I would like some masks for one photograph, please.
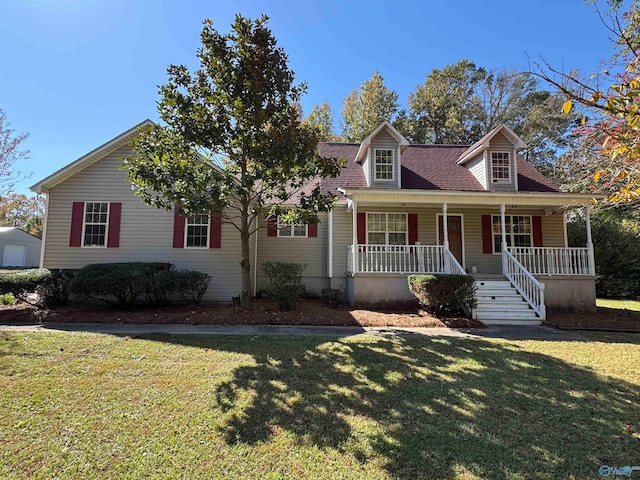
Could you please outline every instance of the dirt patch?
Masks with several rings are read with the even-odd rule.
[[[549,312],[546,324],[553,326],[576,329],[585,328],[589,329],[620,330],[640,332],[640,313],[628,310],[600,307],[594,312],[561,313]]]
[[[246,309],[237,308],[231,305],[206,303],[199,305],[129,310],[123,311],[96,305],[89,307],[69,307],[53,308],[39,311],[32,307],[20,305],[0,307],[0,323],[47,323],[103,323],[126,324],[149,324],[252,325],[376,326],[478,328],[485,326],[480,322],[461,317],[437,318],[418,308],[397,311],[379,311],[356,309],[345,306],[333,308],[317,300],[304,300],[295,311],[282,312],[272,301],[261,299],[253,302],[252,306]]]

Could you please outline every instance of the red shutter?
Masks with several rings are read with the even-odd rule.
[[[492,215],[481,215],[482,234],[482,238],[483,254],[489,254],[493,253],[493,246],[492,223]]]
[[[121,210],[122,202],[111,202],[109,205],[109,218],[108,233],[107,248],[118,248],[119,246],[120,231],[121,215]]]
[[[317,237],[318,227],[318,223],[310,223],[308,225],[308,237]],[[317,222],[317,216],[314,216],[316,221]]]
[[[82,243],[82,231],[84,211],[84,202],[73,202],[72,207],[72,212],[70,234],[69,247],[80,247]]]
[[[541,220],[541,216],[532,216],[532,222],[533,244],[534,247],[543,247],[542,224]]]
[[[408,213],[408,243],[413,246],[418,240],[418,215],[414,213]]]
[[[366,244],[366,212],[357,212],[357,238],[358,244]]]
[[[268,236],[272,237],[273,236],[277,236],[277,217],[274,215],[268,217],[267,222],[267,232]]]
[[[213,249],[217,249],[221,248],[221,238],[222,222],[222,218],[220,214],[216,214],[212,213],[210,217],[210,235],[209,248]]]
[[[173,248],[184,248],[184,241],[185,229],[186,217],[183,216],[176,212],[174,214],[174,220],[173,243]]]

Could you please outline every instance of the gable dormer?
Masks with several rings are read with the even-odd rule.
[[[401,188],[401,153],[410,143],[386,120],[374,130],[361,144],[354,160],[362,165],[368,187],[377,188]]]
[[[457,163],[466,167],[475,177],[485,190],[492,191],[518,191],[517,152],[527,147],[526,143],[506,125],[500,125],[492,130],[477,142],[462,153]]]

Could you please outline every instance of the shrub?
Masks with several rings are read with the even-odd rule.
[[[17,299],[10,293],[0,295],[0,305],[13,305],[17,303]]]
[[[158,303],[167,302],[170,296],[177,296],[187,303],[193,303],[198,304],[208,288],[211,276],[203,272],[186,270],[183,271],[169,270],[160,273],[156,278],[154,290]]]
[[[302,282],[302,274],[306,267],[304,264],[281,262],[266,262],[262,265],[262,269],[269,282],[267,289],[268,295],[277,302],[281,310],[288,310],[295,309],[305,291],[305,288]]]
[[[67,304],[70,294],[70,285],[78,270],[68,269],[50,269],[50,275],[44,277],[36,290],[40,294],[42,303],[49,306],[62,306]]]
[[[337,289],[326,288],[328,289],[322,289],[321,292],[322,301],[329,304],[331,307],[335,307],[341,304],[344,300],[344,291]]]
[[[0,295],[7,294],[11,294],[16,298],[27,303],[34,304],[32,300],[29,299],[29,295],[36,293],[39,287],[51,274],[47,269],[29,269],[27,270],[19,270],[12,272],[0,274]]]
[[[168,263],[152,262],[132,262],[126,263],[92,264],[80,269],[71,282],[71,292],[85,297],[123,306],[130,306],[139,301],[144,296],[147,300],[154,297],[154,284],[158,275],[172,269],[172,265]]]
[[[410,275],[408,278],[409,288],[411,292],[421,304],[430,311],[436,313],[443,313],[446,311],[453,313],[463,311],[466,307],[473,308],[475,305],[475,286],[473,277],[468,275],[457,275],[439,274],[437,275]]]

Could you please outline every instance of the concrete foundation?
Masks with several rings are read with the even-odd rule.
[[[595,276],[546,276],[536,275],[536,279],[545,284],[545,303],[547,310],[568,311],[585,311],[592,312],[596,310]]]
[[[407,274],[371,274],[361,273],[347,278],[347,297],[351,306],[365,307],[386,307],[406,305],[415,303],[415,298],[410,292],[408,286]]]

